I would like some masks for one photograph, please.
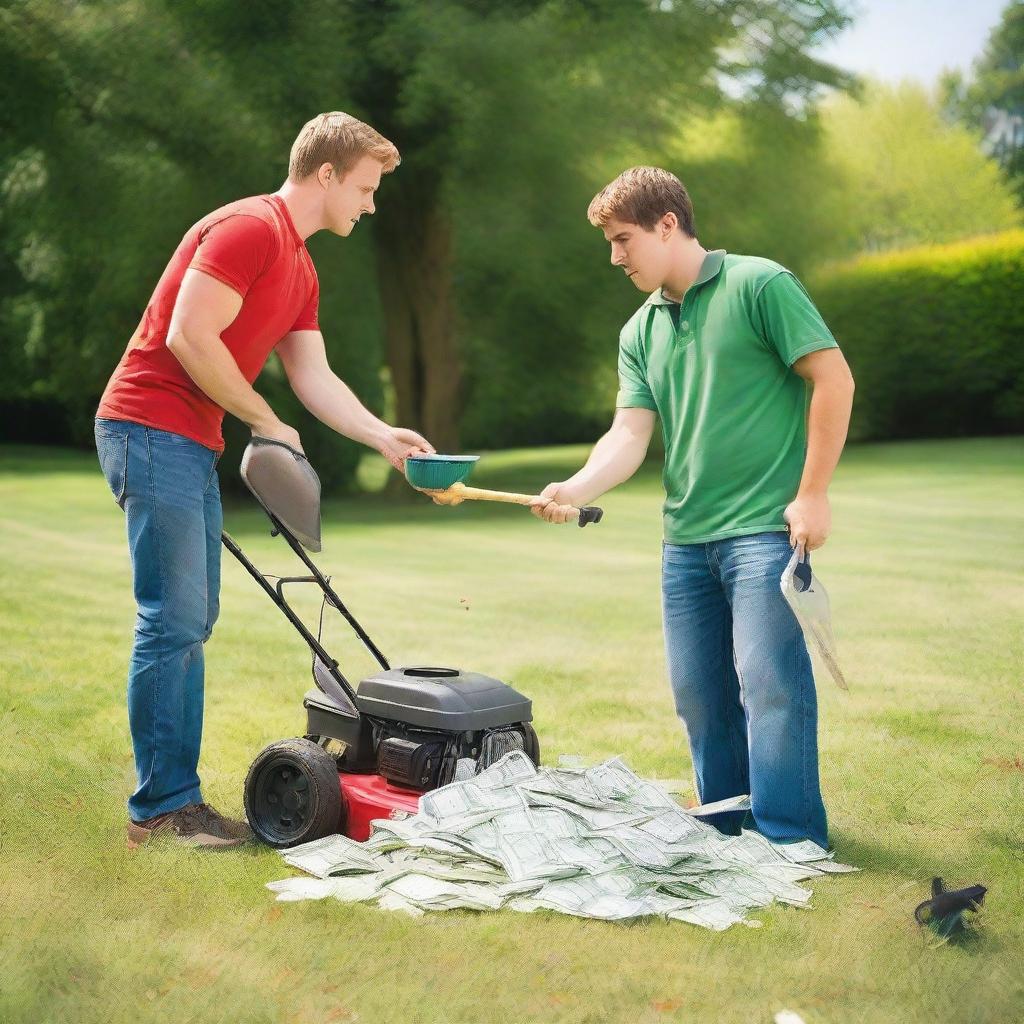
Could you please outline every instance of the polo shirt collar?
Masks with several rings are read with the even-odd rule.
[[[697,277],[688,290],[694,289],[706,283],[716,277],[721,270],[726,253],[725,249],[715,249],[707,252]],[[646,301],[645,305],[663,305],[676,304],[663,295],[662,290],[660,289],[650,295]]]

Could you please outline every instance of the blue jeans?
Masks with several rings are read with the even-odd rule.
[[[138,785],[127,804],[132,820],[140,821],[202,800],[198,770],[204,706],[204,669],[203,644],[209,637],[219,611],[221,504],[216,465],[220,455],[186,437],[131,422],[96,419],[95,434],[100,464],[113,496],[125,513],[138,610],[127,684],[128,714]]]
[[[816,693],[810,660],[800,626],[780,591],[780,578],[792,552],[785,532],[769,532],[692,545],[663,545],[663,607],[668,667],[677,712],[686,726],[699,796],[702,804],[749,792],[753,818],[733,811],[706,819],[724,832],[738,833],[741,825],[751,825],[772,841],[787,842],[809,839],[828,848],[826,814],[820,792],[818,770]]]

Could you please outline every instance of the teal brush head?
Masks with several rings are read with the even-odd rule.
[[[475,455],[447,455],[436,454],[411,456],[405,460],[405,470],[408,481],[413,487],[430,490],[443,490],[468,478],[475,462],[480,458]]]

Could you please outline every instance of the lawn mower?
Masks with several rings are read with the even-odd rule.
[[[226,532],[221,541],[289,620],[311,649],[314,686],[304,694],[305,735],[272,743],[254,759],[244,785],[244,806],[250,826],[263,841],[277,848],[289,847],[340,832],[359,842],[369,837],[371,820],[415,815],[422,793],[458,780],[471,778],[512,750],[522,750],[539,766],[541,749],[532,724],[532,702],[506,683],[485,675],[449,667],[422,666],[392,667],[306,552],[320,552],[320,483],[304,454],[281,442],[257,437],[245,448],[240,475],[270,519],[273,535],[281,535],[309,571],[309,575],[276,577],[261,573]],[[354,687],[321,643],[323,612],[327,604],[342,615],[380,667]],[[301,584],[318,586],[322,592],[321,628],[315,636],[290,605],[284,588]],[[448,488],[438,458],[416,478],[430,485],[426,492],[434,498]],[[464,479],[472,463],[455,458],[449,475]],[[600,509],[580,510],[581,523],[600,520]]]

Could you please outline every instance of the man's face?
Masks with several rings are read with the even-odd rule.
[[[673,226],[666,224],[664,218],[649,231],[636,224],[610,219],[604,229],[604,236],[611,246],[611,264],[623,270],[638,289],[644,292],[652,292],[662,286],[670,269],[670,250],[668,242],[673,232]]]
[[[382,164],[371,156],[363,156],[353,168],[341,178],[332,172],[327,182],[325,201],[326,227],[339,236],[348,236],[356,223],[363,214],[372,214],[375,210],[373,196],[381,180]]]

